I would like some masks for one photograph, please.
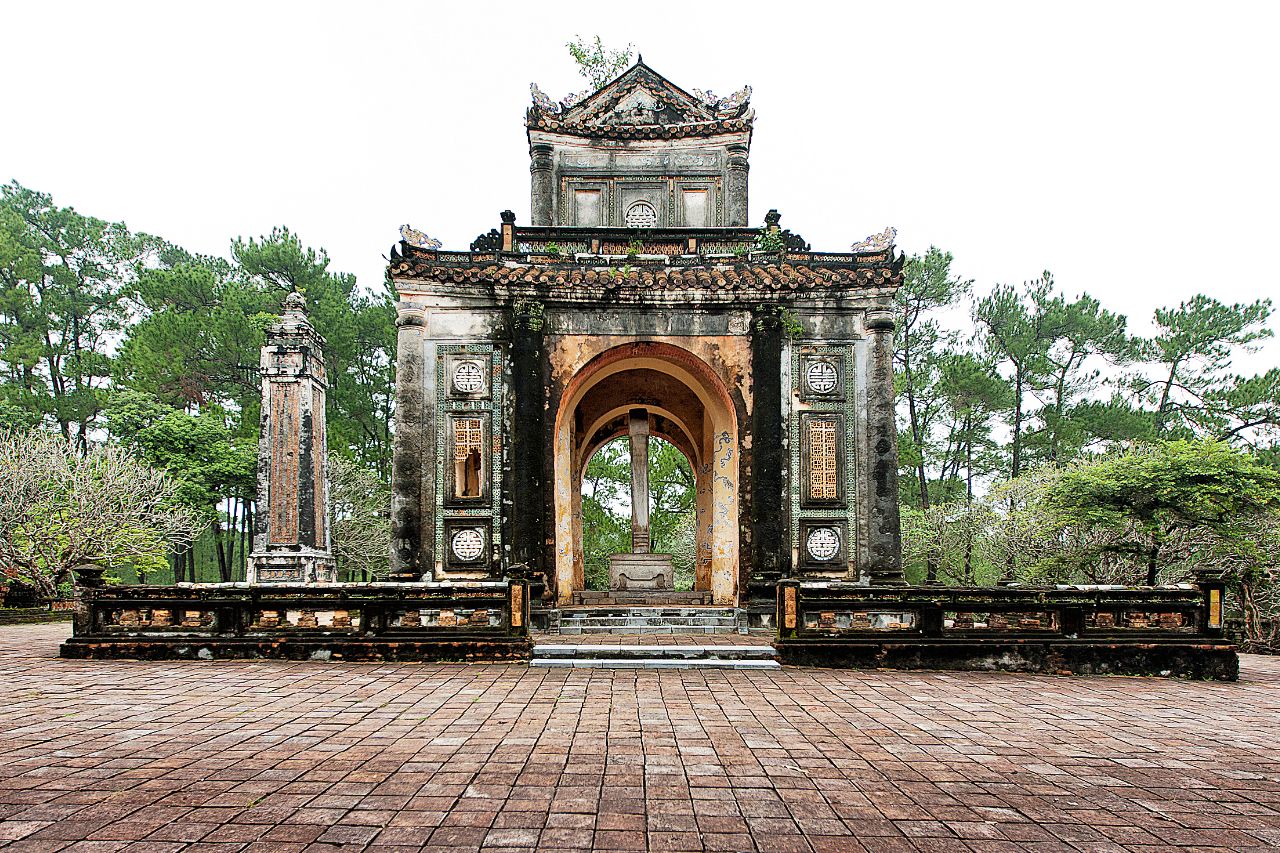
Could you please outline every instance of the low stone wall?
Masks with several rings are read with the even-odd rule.
[[[116,586],[86,591],[74,622],[74,634],[61,648],[61,656],[72,658],[211,659],[246,658],[279,658],[301,660],[388,661],[526,661],[532,654],[528,631],[528,587],[523,580],[458,584],[418,583],[367,583],[302,585],[182,584],[174,586]]]
[[[823,666],[917,669],[995,670],[1065,674],[1153,675],[1234,681],[1238,676],[1238,658],[1233,645],[1223,636],[1223,585],[1214,583],[1143,588],[1114,587],[990,588],[886,587],[790,580],[779,583],[776,620],[779,627],[778,653],[784,663]]]
[[[0,625],[33,624],[61,621],[70,621],[73,616],[73,610],[64,608],[55,608],[48,606],[42,607],[28,607],[0,608]]]

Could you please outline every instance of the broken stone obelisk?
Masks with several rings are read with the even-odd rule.
[[[285,298],[283,318],[268,330],[267,339],[261,351],[262,405],[260,424],[258,497],[253,549],[246,568],[249,583],[307,583],[336,581],[336,569],[329,538],[325,413],[326,381],[323,354],[323,340],[305,316],[305,298],[295,290]]]

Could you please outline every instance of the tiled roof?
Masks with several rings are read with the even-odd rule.
[[[823,256],[812,253],[792,253],[732,260],[679,257],[677,263],[580,260],[576,263],[508,253],[447,253],[422,250],[401,244],[402,256],[392,257],[390,272],[396,280],[466,284],[482,284],[613,291],[673,291],[692,290],[735,292],[742,291],[807,292],[901,285],[903,256],[888,252],[869,257],[845,256]],[[825,261],[831,257],[840,257],[836,262]]]

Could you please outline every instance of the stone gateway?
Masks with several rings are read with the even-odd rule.
[[[406,225],[389,269],[400,298],[393,524],[393,574],[409,579],[497,579],[516,571],[531,578],[534,595],[550,606],[569,605],[584,586],[582,483],[586,465],[603,443],[628,436],[633,470],[631,551],[611,559],[610,581],[616,589],[670,589],[671,558],[650,552],[646,443],[659,436],[687,456],[696,490],[695,592],[707,592],[715,605],[745,609],[753,626],[771,625],[778,579],[794,576],[900,585],[896,431],[892,379],[893,298],[904,266],[889,231],[841,253],[815,252],[771,210],[762,229],[747,227],[748,161],[754,115],[748,88],[728,98],[684,91],[641,62],[579,102],[555,103],[535,89],[526,123],[530,148],[532,225],[518,225],[510,212],[466,251],[451,252]]]

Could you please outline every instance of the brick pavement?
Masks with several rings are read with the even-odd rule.
[[[1071,850],[1242,849],[1280,846],[1280,660],[1245,656],[1237,684],[1134,679],[785,669],[777,672],[532,670],[512,665],[325,664],[278,662],[86,662],[54,658],[64,625],[0,628],[0,851],[95,851],[574,850]]]

